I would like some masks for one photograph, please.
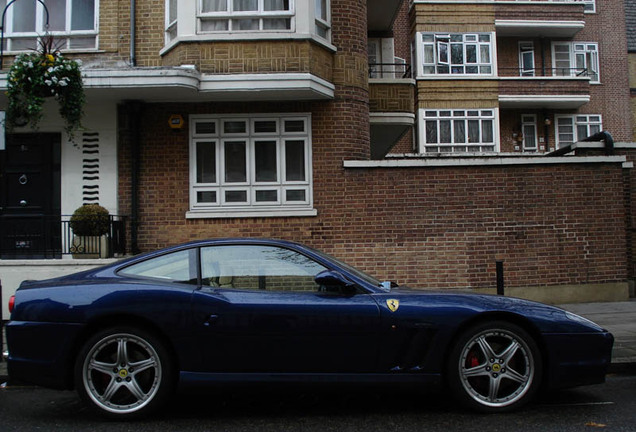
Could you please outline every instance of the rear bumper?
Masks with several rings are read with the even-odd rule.
[[[571,334],[553,334],[545,335],[547,350],[550,356],[547,360],[548,372],[548,381],[551,388],[561,388],[603,383],[611,362],[611,356],[614,337],[610,332],[595,332],[593,333]]]
[[[65,389],[72,388],[73,384],[72,376],[73,370],[73,352],[74,342],[82,328],[81,324],[70,324],[10,321],[6,327],[6,332],[9,355],[7,360],[8,374],[11,382],[23,382],[53,388]]]

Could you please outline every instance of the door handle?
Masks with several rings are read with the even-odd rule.
[[[213,314],[209,316],[204,323],[204,326],[210,326],[214,324],[218,321],[218,315],[214,314]]]
[[[25,200],[21,200],[19,203],[21,207],[23,207],[27,206],[27,201]]]

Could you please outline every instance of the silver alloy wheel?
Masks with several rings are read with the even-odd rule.
[[[110,335],[102,339],[93,346],[84,360],[82,370],[82,381],[88,395],[98,407],[111,413],[122,414],[132,413],[141,409],[152,401],[159,390],[162,380],[162,367],[160,359],[154,347],[144,339],[136,335],[127,333],[119,333]]]
[[[471,399],[483,405],[494,408],[501,408],[513,404],[523,398],[532,386],[536,370],[534,357],[531,350],[525,341],[513,332],[503,329],[487,329],[476,334],[463,347],[459,360],[459,376],[463,387]]]

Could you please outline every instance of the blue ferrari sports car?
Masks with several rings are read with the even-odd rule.
[[[588,320],[555,307],[508,297],[445,292],[417,291],[382,282],[312,248],[286,241],[259,239],[222,239],[189,243],[129,258],[100,268],[44,281],[24,281],[10,301],[11,319],[6,328],[10,379],[60,389],[74,388],[88,405],[107,416],[121,419],[137,417],[157,410],[175,391],[223,382],[367,382],[444,384],[463,405],[484,412],[500,412],[518,408],[533,398],[540,387],[569,387],[603,382],[610,362],[613,336]]]

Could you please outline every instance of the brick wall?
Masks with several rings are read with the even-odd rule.
[[[325,250],[383,278],[391,277],[419,288],[484,288],[493,286],[495,258],[505,259],[507,286],[554,285],[623,281],[627,274],[623,174],[620,164],[452,168],[344,169],[342,163],[356,146],[354,129],[343,126],[352,111],[333,111],[329,103],[283,104],[145,105],[140,125],[142,140],[140,191],[140,246],[143,251],[195,239],[231,236],[276,237],[300,241]],[[314,197],[318,217],[185,220],[185,213],[188,209],[188,131],[174,132],[167,127],[166,120],[171,113],[274,112],[312,112]],[[124,139],[120,148],[121,209],[130,209],[126,182],[130,151]],[[326,126],[338,124],[331,130]]]

